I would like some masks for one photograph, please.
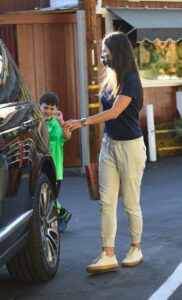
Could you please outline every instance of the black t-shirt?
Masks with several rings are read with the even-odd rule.
[[[141,94],[141,89],[142,89],[140,81],[137,74],[131,72],[125,79],[123,85],[119,94],[122,95],[128,96],[132,98],[132,100],[125,110],[119,115],[117,119],[110,120],[105,122],[105,127],[104,132],[106,132],[112,139],[117,140],[132,140],[138,138],[142,136],[142,132],[139,123],[140,100]],[[102,94],[101,99],[102,105],[104,111],[109,109],[113,106],[114,99],[108,100],[110,94],[111,93],[107,91]]]

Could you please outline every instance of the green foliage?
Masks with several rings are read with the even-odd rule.
[[[175,127],[175,123],[173,122],[164,122],[166,123],[161,123],[156,125],[156,130],[161,130],[174,129]]]
[[[174,149],[170,150],[172,149],[168,150],[161,150],[157,149],[157,155],[160,157],[171,157],[182,156],[182,149],[176,149],[176,150]]]
[[[156,131],[156,140],[160,140],[168,138],[167,139],[175,138],[176,136],[176,132],[177,131],[173,130],[174,131],[170,130],[167,132],[164,130],[160,130],[162,131],[157,132],[159,131]]]
[[[156,137],[157,155],[160,157],[172,157],[182,155],[182,118],[178,120],[173,122],[167,122],[158,124],[155,128],[156,130]]]

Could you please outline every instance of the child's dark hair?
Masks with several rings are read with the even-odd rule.
[[[50,92],[45,93],[43,96],[41,96],[39,103],[40,101],[40,105],[44,103],[48,105],[54,105],[58,106],[59,102],[59,97],[56,93]]]

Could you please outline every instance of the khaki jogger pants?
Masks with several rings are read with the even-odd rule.
[[[133,140],[125,141],[117,141],[110,138],[105,134],[102,143],[99,159],[99,186],[101,201],[100,199],[101,217],[101,229],[102,247],[114,247],[115,243],[115,238],[117,227],[117,204],[120,191],[123,199],[123,206],[126,211],[131,244],[140,243],[141,239],[142,229],[143,224],[140,203],[140,189],[146,158],[146,148],[142,137]]]

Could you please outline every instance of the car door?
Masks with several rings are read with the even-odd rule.
[[[36,137],[35,128],[41,118],[40,112],[31,100],[31,98],[19,73],[2,41],[0,41],[0,259],[14,243],[23,237],[26,230],[27,223],[32,213],[32,203],[30,189],[30,179],[32,172],[32,161],[35,150]]]

